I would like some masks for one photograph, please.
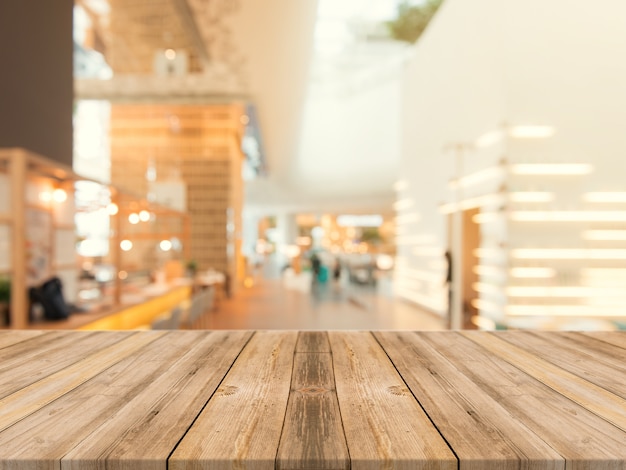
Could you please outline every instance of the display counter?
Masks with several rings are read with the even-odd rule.
[[[192,291],[191,285],[153,285],[143,287],[143,293],[139,291],[131,297],[122,298],[123,303],[119,305],[98,307],[90,311],[74,313],[66,320],[56,321],[44,321],[34,322],[29,325],[29,329],[39,329],[43,330],[56,329],[103,330],[120,330],[147,329],[154,320],[170,312],[177,307],[187,307]]]

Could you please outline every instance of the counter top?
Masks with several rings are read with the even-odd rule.
[[[125,469],[384,469],[557,469],[572,468],[603,469],[626,468],[626,332],[558,332],[258,331],[0,331],[0,468]]]

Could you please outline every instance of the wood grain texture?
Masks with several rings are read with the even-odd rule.
[[[137,333],[82,359],[59,371],[49,375],[5,397],[0,400],[0,409],[2,413],[0,417],[0,431],[1,431],[47,405],[110,367],[125,358],[131,356],[146,345],[160,337],[164,333],[150,332]]]
[[[580,333],[587,336],[621,348],[626,350],[626,332],[622,331],[618,332],[588,332]]]
[[[169,470],[210,468],[215,470],[236,468],[259,469],[274,469],[277,452],[289,394],[297,332],[262,331],[256,333],[244,349],[214,395],[169,459],[168,466]]]
[[[572,401],[619,427],[622,431],[626,431],[626,400],[608,391],[601,387],[559,367],[548,361],[543,357],[559,356],[560,350],[549,342],[541,352],[541,356],[536,355],[503,340],[503,335],[496,334],[484,335],[465,333],[467,337],[488,350],[495,355],[503,359]]]
[[[236,358],[252,335],[250,331],[214,332],[198,332],[186,331],[169,334],[156,345],[156,355],[146,355],[151,364],[161,364],[149,377],[127,377],[126,382],[144,383],[145,386],[123,396],[124,405],[113,413],[109,405],[110,418],[62,458],[62,469],[138,469],[163,468],[169,456],[217,388]]]
[[[503,332],[498,337],[537,356],[564,370],[598,386],[622,398],[626,398],[626,349],[616,348],[585,335],[573,332],[567,332],[556,334],[551,334],[544,332],[533,332],[521,331],[514,334],[510,332]]]
[[[350,463],[335,387],[331,352],[315,352],[329,349],[327,334],[323,332],[307,333],[299,333],[294,362],[289,399],[276,464],[277,470],[289,470],[308,469],[331,470],[350,469]]]
[[[329,333],[335,371],[337,393],[353,470],[370,469],[457,469],[457,461],[453,453],[425,414],[384,352],[371,334],[359,332],[333,332]]]
[[[420,334],[421,338],[440,350],[445,352],[446,356],[460,372],[467,376],[485,392],[498,402],[518,421],[526,426],[566,459],[568,469],[573,468],[613,469],[626,464],[626,434],[600,417],[552,389],[543,383],[472,340],[484,336],[483,332],[444,334],[433,333],[427,336]],[[498,340],[486,334],[487,343]]]
[[[4,348],[35,337],[43,334],[43,332],[34,330],[33,331],[23,330],[17,330],[8,335],[0,335],[0,349]]]
[[[131,332],[115,332],[111,334],[106,332],[69,334],[63,331],[59,331],[36,336],[29,340],[18,343],[9,349],[0,350],[0,397],[4,397],[15,392],[71,365],[85,358],[94,352],[105,348],[131,336]]]
[[[460,372],[446,357],[446,349],[436,349],[413,332],[375,332],[374,334],[434,424],[454,450],[460,462],[460,469],[473,468],[487,470],[518,469],[522,461],[525,469],[565,469],[565,462],[563,458],[529,429],[517,420],[492,397],[486,394],[471,380]]]

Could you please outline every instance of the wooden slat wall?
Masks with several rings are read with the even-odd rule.
[[[36,331],[0,332],[0,469],[227,469],[406,469],[626,469],[625,383],[626,342],[624,333],[484,332],[344,332],[240,331],[102,332]]]

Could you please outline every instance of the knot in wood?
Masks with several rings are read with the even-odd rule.
[[[409,389],[403,386],[395,385],[394,386],[390,386],[387,390],[394,395],[401,396],[406,396],[410,394],[410,393]]]
[[[227,396],[235,394],[239,389],[237,386],[226,385],[221,387],[217,390],[218,395],[225,396]]]

